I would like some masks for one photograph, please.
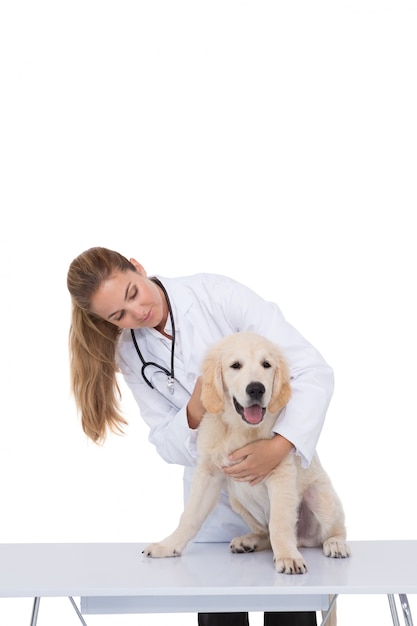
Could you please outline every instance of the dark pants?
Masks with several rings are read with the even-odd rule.
[[[316,626],[316,612],[266,612],[264,615],[264,626]],[[198,626],[249,626],[248,613],[198,613]]]

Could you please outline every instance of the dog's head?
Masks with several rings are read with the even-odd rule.
[[[248,425],[259,425],[267,412],[273,415],[286,405],[291,395],[288,367],[282,354],[278,347],[263,336],[250,332],[243,332],[230,335],[215,344],[208,352],[203,362],[202,403],[208,412],[214,414],[221,413],[229,403]]]

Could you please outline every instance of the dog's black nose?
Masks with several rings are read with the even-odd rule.
[[[260,402],[265,392],[265,388],[263,384],[259,382],[251,382],[246,388],[246,392],[254,402]]]

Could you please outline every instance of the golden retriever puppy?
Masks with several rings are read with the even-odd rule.
[[[238,482],[226,476],[221,469],[230,464],[229,454],[253,441],[273,437],[272,429],[281,410],[289,401],[291,393],[288,367],[279,348],[265,338],[255,333],[243,332],[227,336],[209,350],[203,363],[202,402],[207,412],[198,429],[198,458],[189,498],[176,530],[161,542],[150,544],[143,553],[150,557],[179,557],[187,544],[197,533],[207,516],[218,500],[222,487],[227,484],[231,505],[246,522],[252,532],[232,540],[230,546],[231,552],[247,552],[272,548],[276,572],[288,574],[303,574],[308,570],[298,547],[322,546],[325,556],[340,558],[349,556],[342,504],[319,460],[316,456],[308,468],[302,468],[299,455],[290,454],[260,483],[251,485],[247,482]]]

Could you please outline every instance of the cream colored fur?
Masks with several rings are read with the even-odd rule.
[[[274,424],[281,409],[288,403],[291,393],[288,367],[278,347],[256,333],[243,332],[228,336],[213,346],[206,356],[203,365],[202,401],[207,412],[198,429],[198,460],[191,487],[190,496],[176,530],[161,542],[149,545],[144,551],[147,556],[156,557],[179,556],[189,542],[197,533],[209,513],[217,502],[222,487],[227,484],[231,505],[243,518],[251,530],[249,534],[232,539],[230,546],[231,552],[246,552],[272,548],[276,572],[286,574],[304,574],[308,569],[298,547],[322,546],[324,554],[329,557],[342,558],[349,556],[342,504],[319,460],[316,456],[308,468],[302,468],[299,455],[290,454],[259,484],[253,485],[227,478],[221,468],[230,464],[228,457],[230,453],[255,440],[271,438]],[[247,423],[235,407],[235,403],[243,409],[258,403],[266,410],[260,423]],[[326,624],[336,624],[333,610]],[[254,389],[257,395],[254,403],[254,394],[247,394]]]

